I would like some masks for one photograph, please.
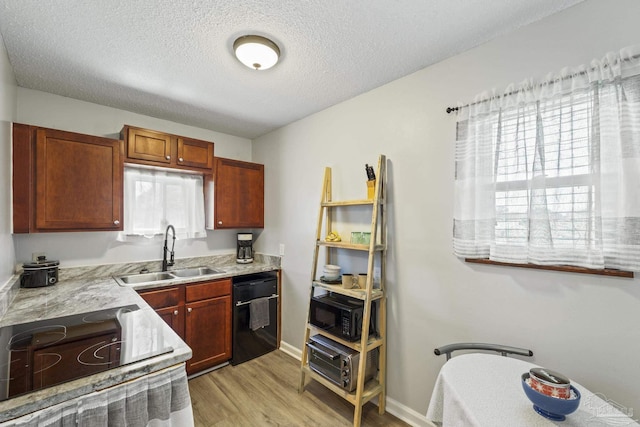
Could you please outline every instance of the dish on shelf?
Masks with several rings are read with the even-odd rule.
[[[320,278],[320,282],[327,284],[342,284],[342,279],[339,275],[337,279],[328,279],[324,277],[326,276],[321,276]]]

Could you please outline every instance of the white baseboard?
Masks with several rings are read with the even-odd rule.
[[[386,399],[386,411],[403,421],[415,427],[430,427],[432,424],[428,422],[425,415],[417,412],[410,408],[387,396]],[[281,340],[280,346],[280,350],[291,356],[301,361],[302,351],[299,349]],[[372,402],[377,404],[377,400],[373,398]]]
[[[290,356],[295,358],[300,361],[302,357],[302,352],[298,348],[291,345],[283,341],[280,342],[280,347],[279,349]]]

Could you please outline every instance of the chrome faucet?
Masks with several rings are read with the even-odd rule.
[[[176,237],[175,234],[175,229],[172,225],[168,225],[165,234],[163,251],[162,272],[167,271],[167,267],[174,265],[174,250]],[[168,250],[168,246],[167,242],[169,229],[171,229],[173,238],[171,251]],[[170,259],[171,260],[167,261],[167,254],[170,253]]]

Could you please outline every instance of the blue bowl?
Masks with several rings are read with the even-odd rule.
[[[522,374],[522,386],[526,395],[533,404],[533,407],[536,412],[544,417],[554,421],[563,421],[567,418],[564,416],[573,413],[579,406],[581,397],[580,393],[574,386],[570,386],[576,397],[575,399],[565,399],[548,396],[530,387],[526,381],[529,377],[529,372]]]

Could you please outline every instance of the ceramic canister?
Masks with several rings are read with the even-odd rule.
[[[530,384],[532,388],[548,396],[565,399],[570,399],[570,382],[567,377],[557,372],[544,368],[532,368],[530,371]]]

